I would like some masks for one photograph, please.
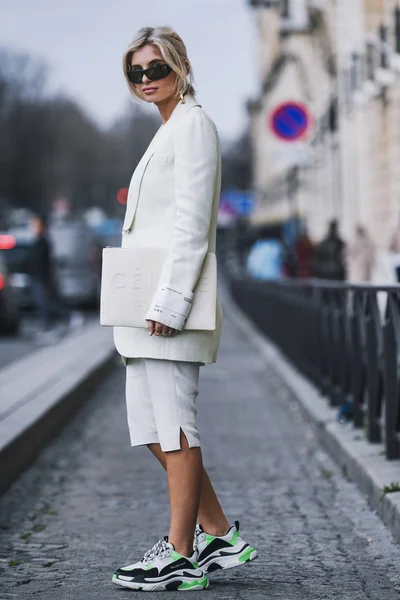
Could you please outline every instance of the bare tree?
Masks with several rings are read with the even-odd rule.
[[[7,198],[12,205],[25,207],[37,210],[49,210],[53,199],[60,194],[68,197],[74,210],[79,211],[94,205],[100,206],[110,213],[115,212],[117,191],[122,187],[127,187],[132,173],[159,125],[158,120],[136,106],[130,114],[118,120],[113,127],[105,131],[86,115],[77,103],[65,97],[48,97],[44,96],[46,68],[26,56],[16,55],[0,50],[0,198]]]

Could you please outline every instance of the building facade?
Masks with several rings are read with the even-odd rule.
[[[311,237],[316,241],[323,235],[331,218],[338,218],[345,239],[352,239],[356,224],[366,226],[379,252],[381,278],[387,280],[391,275],[384,265],[393,231],[400,221],[400,26],[400,14],[396,0],[292,0],[280,1],[252,0],[259,42],[260,70],[260,94],[249,104],[254,152],[254,188],[258,204],[251,220],[254,225],[285,220],[297,214],[306,221]],[[296,142],[281,142],[270,125],[274,108],[288,101],[299,102],[306,106],[311,116],[311,123],[305,136]]]

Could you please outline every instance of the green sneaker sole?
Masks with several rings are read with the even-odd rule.
[[[258,557],[258,552],[252,547],[247,547],[242,553],[235,555],[219,556],[209,557],[207,564],[199,564],[200,567],[206,574],[215,571],[223,569],[224,570],[240,566],[249,562],[255,561]]]

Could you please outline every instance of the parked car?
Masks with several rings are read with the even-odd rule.
[[[49,226],[49,232],[54,262],[55,277],[60,297],[69,304],[74,305],[97,306],[99,302],[101,273],[101,244],[92,229],[83,222],[66,222]]]
[[[10,286],[16,290],[21,308],[31,307],[33,304],[30,278],[28,274],[28,261],[30,249],[34,239],[32,232],[27,228],[18,228],[16,229],[11,229],[0,235],[0,250],[3,254],[3,259],[6,265],[9,276],[9,280]]]
[[[10,277],[4,257],[4,251],[0,251],[0,333],[14,334],[18,333],[20,322],[19,297],[18,290],[11,285]]]
[[[82,221],[65,221],[60,223],[52,223],[49,227],[49,237],[52,249],[53,269],[54,279],[60,299],[71,305],[98,306],[100,294],[101,264],[101,258],[102,244],[93,230]],[[35,238],[30,227],[10,229],[0,236],[3,245],[4,257],[10,277],[10,285],[18,291],[20,306],[24,308],[29,308],[33,306],[33,302],[29,272],[29,253]]]

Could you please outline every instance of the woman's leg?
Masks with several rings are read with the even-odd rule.
[[[145,359],[145,367],[153,410],[154,420],[160,445],[164,450],[164,465],[167,471],[170,501],[171,521],[169,539],[179,553],[190,557],[193,552],[193,540],[195,527],[200,508],[203,466],[198,431],[196,425],[196,414],[195,403],[198,392],[199,364],[181,361],[170,361]],[[223,522],[223,534],[229,529],[229,524]],[[202,523],[205,529],[210,523]]]
[[[51,327],[51,318],[49,306],[49,298],[47,289],[45,284],[40,281],[32,281],[32,293],[36,311],[39,319],[41,321],[42,329],[44,332],[49,330]]]
[[[206,532],[212,535],[219,536],[226,534],[230,526],[222,509],[206,470],[201,465],[201,487],[199,508],[197,518]],[[148,447],[164,468],[167,469],[167,463],[166,454],[176,454],[174,453],[164,453],[159,444],[150,444]],[[187,447],[187,441],[185,436],[181,433],[181,438],[182,448]],[[187,449],[188,452],[198,451],[201,457],[200,448]],[[179,475],[178,487],[182,487],[182,479]]]
[[[174,546],[177,552],[188,557],[193,555],[193,540],[200,499],[202,460],[200,448],[190,448],[185,436],[181,431],[181,449],[165,453],[170,503],[170,523],[169,540]]]

